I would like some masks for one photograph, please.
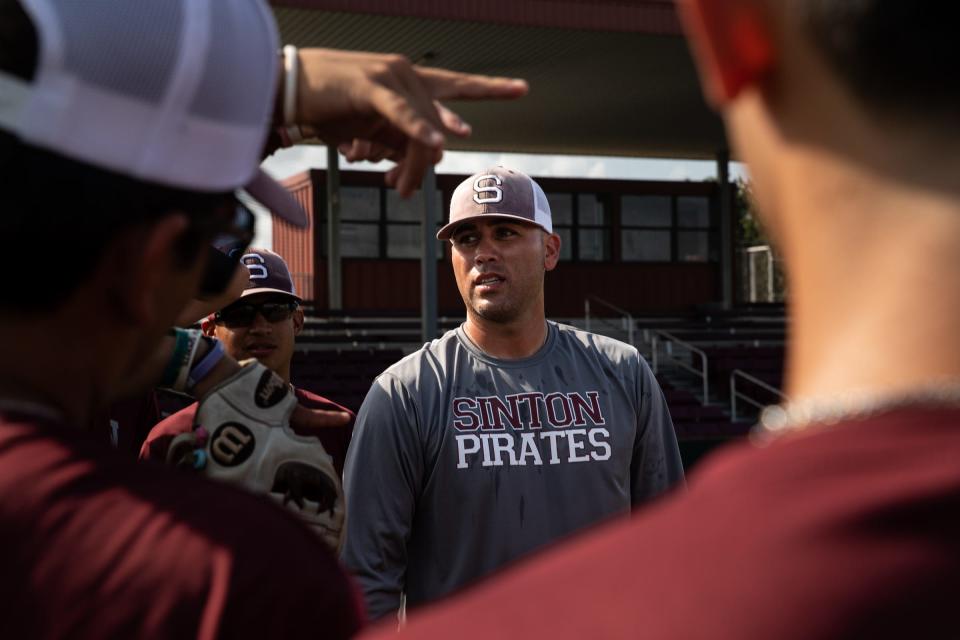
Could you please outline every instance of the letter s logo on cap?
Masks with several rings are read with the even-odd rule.
[[[487,174],[477,178],[473,187],[476,193],[473,195],[473,199],[477,204],[498,203],[502,201],[503,197],[503,192],[499,187],[502,183],[502,179],[498,176],[491,174]],[[493,180],[496,186],[492,185],[483,187],[480,183],[486,180]],[[492,196],[480,197],[484,193],[492,193]]]
[[[260,254],[254,253],[250,253],[242,256],[241,260],[249,270],[249,276],[251,280],[260,279],[267,279],[269,275],[266,267],[264,258]]]

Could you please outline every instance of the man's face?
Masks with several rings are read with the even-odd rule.
[[[252,321],[248,326],[240,326],[234,323],[219,321],[212,326],[212,334],[222,342],[227,353],[238,360],[255,358],[288,380],[290,366],[295,344],[295,338],[301,331],[304,321],[303,311],[299,307],[284,318],[271,322],[261,309],[253,314]],[[224,309],[224,313],[236,307],[265,305],[286,305],[292,302],[292,298],[279,294],[263,293],[245,297]]]
[[[508,323],[520,317],[523,312],[537,304],[542,307],[544,272],[555,267],[559,254],[559,236],[546,234],[540,227],[504,218],[492,218],[466,222],[456,229],[451,237],[453,269],[459,290],[469,313],[497,323]]]

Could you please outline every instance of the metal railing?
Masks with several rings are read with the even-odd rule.
[[[738,420],[738,411],[737,407],[738,399],[743,401],[753,406],[758,409],[762,409],[766,405],[743,393],[737,391],[736,386],[736,379],[740,377],[765,390],[779,397],[781,401],[787,400],[787,396],[778,389],[739,369],[734,369],[730,374],[731,419],[733,421]]]
[[[649,330],[652,354],[652,366],[654,373],[658,373],[660,364],[660,345],[664,344],[666,351],[666,359],[670,360],[673,364],[701,378],[702,382],[702,405],[708,404],[709,392],[708,367],[708,358],[705,352],[688,342],[681,340],[669,332],[658,330]],[[678,346],[700,357],[701,365],[699,370],[686,362],[673,356],[673,346]]]
[[[590,296],[584,299],[584,319],[586,331],[591,331],[591,301],[602,307],[615,312],[620,315],[622,323],[622,327],[627,333],[627,343],[635,347],[634,334],[635,336],[635,321],[633,315],[627,311],[602,299],[595,296]]]

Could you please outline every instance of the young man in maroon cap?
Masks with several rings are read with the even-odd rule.
[[[789,402],[765,411],[752,442],[719,453],[691,476],[689,492],[556,550],[415,621],[407,629],[414,638],[666,638],[752,640],[956,637],[958,633],[956,607],[960,584],[960,238],[960,90],[954,78],[960,56],[953,5],[940,3],[821,0],[688,0],[680,4],[708,97],[722,111],[733,147],[750,168],[758,206],[788,265],[791,337],[786,370]]]
[[[246,287],[238,299],[202,321],[201,325],[205,334],[218,339],[223,345],[227,354],[237,361],[255,358],[289,382],[296,337],[303,328],[304,315],[299,303],[303,301],[297,294],[286,263],[280,255],[266,249],[250,248],[244,252],[240,262],[248,269],[249,277]],[[140,451],[141,459],[165,460],[168,442],[175,436],[190,430],[196,410],[196,403],[162,420],[151,430]],[[317,431],[329,453],[333,456],[338,470],[342,470],[346,448],[353,427],[346,424],[343,428],[331,427]],[[294,390],[302,405],[312,408],[350,412],[341,405],[300,388]]]
[[[304,314],[287,265],[281,256],[267,249],[251,248],[245,251],[239,260],[249,272],[248,284],[239,299],[213,314],[202,322],[204,333],[219,340],[228,355],[239,362],[254,358],[277,374],[289,386],[291,365],[296,339],[304,324]],[[308,409],[345,412],[352,420],[341,426],[329,426],[311,431],[310,435],[315,436],[331,459],[337,477],[330,479],[338,495],[332,499],[343,510],[340,480],[353,425],[353,413],[341,405],[301,388],[293,388],[299,405]],[[140,451],[141,459],[168,461],[170,445],[177,436],[190,433],[194,428],[198,406],[194,403],[160,422],[150,431]],[[324,537],[333,548],[338,548],[342,537],[342,521],[338,520],[323,530]],[[287,487],[284,504],[293,499],[300,502],[297,512],[301,513],[304,507],[295,487]]]
[[[549,204],[540,186],[523,172],[495,166],[466,179],[452,195],[449,222],[437,235],[451,243],[453,271],[468,313],[466,322],[386,370],[372,386],[359,413],[344,478],[350,510],[343,560],[364,590],[371,618],[397,612],[403,591],[411,608],[448,594],[556,540],[648,502],[684,480],[674,429],[663,396],[649,367],[632,345],[546,320],[544,306],[544,276],[557,265],[561,238],[553,232]]]
[[[289,382],[296,337],[303,328],[304,314],[286,263],[280,255],[266,249],[250,248],[244,252],[240,262],[249,270],[249,281],[239,299],[203,320],[202,327],[205,334],[219,339],[229,356],[239,361],[255,358]],[[140,451],[141,459],[165,460],[170,439],[191,430],[197,406],[193,404],[158,423],[150,432]],[[337,470],[341,473],[352,430],[352,421],[341,427],[326,427],[315,432],[334,461]],[[294,388],[300,405],[313,409],[352,412],[338,404],[304,389]]]

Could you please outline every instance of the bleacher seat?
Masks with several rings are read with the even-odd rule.
[[[292,382],[297,386],[324,396],[345,406],[353,411],[358,411],[374,379],[385,369],[403,357],[403,352],[398,349],[380,349],[362,348],[355,349],[319,350],[299,351],[295,353],[291,367]]]

